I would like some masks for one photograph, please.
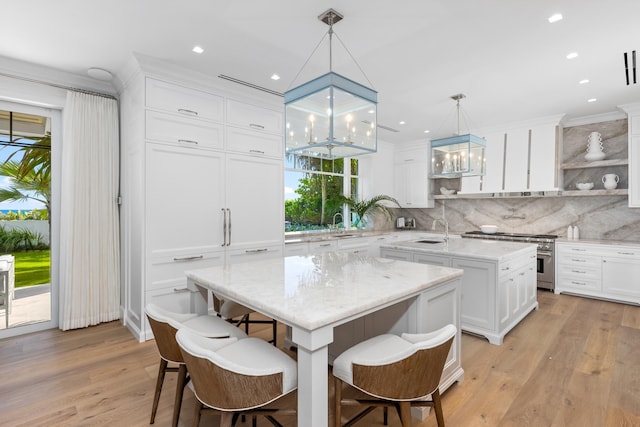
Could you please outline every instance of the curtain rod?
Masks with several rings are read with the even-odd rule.
[[[93,95],[106,98],[117,100],[117,98],[112,95],[94,91],[77,88],[44,81],[25,77],[8,74],[0,72],[0,76],[2,76],[21,80],[30,82],[49,86],[61,89],[66,90]]]

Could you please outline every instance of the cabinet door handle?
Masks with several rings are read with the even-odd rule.
[[[518,275],[523,276],[525,275],[525,272],[519,272],[521,273]]]
[[[505,271],[511,270],[510,269],[510,267],[506,266],[508,267],[505,267],[500,270]]]
[[[181,143],[185,143],[197,145],[199,144],[199,142],[194,140],[180,139],[178,139],[178,142]]]
[[[198,112],[193,110],[185,109],[178,109],[177,111],[182,114],[196,116],[198,116]]]
[[[584,259],[571,259],[571,261],[576,262],[586,262],[586,260]]]
[[[327,247],[332,245],[329,243],[325,243],[327,244],[321,244],[318,246],[323,247]]]
[[[266,248],[260,248],[262,249],[246,250],[245,249],[245,253],[250,254],[254,254],[268,251],[268,249]]]
[[[571,248],[572,251],[585,252],[586,250],[587,249],[575,248]]]
[[[224,208],[221,208],[221,210],[223,214],[223,243],[222,245],[223,247],[227,245],[227,217],[226,212]]]
[[[618,251],[617,253],[621,255],[632,255],[632,256],[636,254],[633,252],[624,252]]]
[[[228,216],[228,241],[227,246],[230,246],[231,244],[232,226],[231,216],[231,212],[230,208],[227,208]]]
[[[189,289],[185,287],[186,288],[175,288],[174,287],[173,292],[178,293],[190,292],[189,291]]]
[[[188,261],[192,260],[203,259],[203,255],[199,255],[200,256],[177,257],[174,257],[173,260],[176,261]]]
[[[260,124],[251,123],[250,122],[249,127],[256,129],[264,130],[265,126]]]
[[[586,274],[586,271],[576,270],[572,270],[572,273],[582,274]]]
[[[260,150],[250,149],[249,151],[250,153],[265,154],[265,152]]]
[[[572,281],[570,282],[575,285],[586,286],[586,283],[582,282]]]

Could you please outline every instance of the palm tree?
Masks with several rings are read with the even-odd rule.
[[[9,156],[7,160],[0,165],[0,176],[5,176],[9,178],[10,184],[8,188],[0,188],[0,201],[20,201],[35,200],[45,205],[49,224],[51,216],[51,135],[48,133],[31,144],[24,146]],[[23,155],[19,162],[10,159],[20,151]]]
[[[379,195],[371,198],[370,199],[358,200],[354,197],[344,197],[343,201],[350,207],[351,211],[357,214],[356,228],[364,224],[364,219],[366,215],[369,215],[376,211],[379,211],[383,213],[389,218],[392,216],[388,206],[382,203],[384,201],[389,201],[400,207],[399,202],[393,197],[385,195]]]

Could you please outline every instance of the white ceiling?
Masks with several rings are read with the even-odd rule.
[[[378,0],[113,0],[101,2],[81,0],[19,0],[2,4],[3,23],[0,27],[0,55],[84,75],[89,67],[101,67],[118,75],[133,51],[165,60],[213,76],[223,74],[281,92],[328,71],[328,43],[322,44],[307,66],[302,67],[329,28],[316,17],[330,7],[346,16],[333,28],[366,75],[366,79],[338,41],[334,39],[334,71],[371,86],[379,92],[378,123],[399,130],[398,134],[381,129],[378,138],[392,142],[425,139],[424,129],[431,129],[430,138],[450,135],[456,130],[455,103],[449,96],[462,92],[468,96],[462,103],[463,118],[460,131],[564,113],[569,119],[617,111],[617,105],[640,101],[640,83],[625,85],[623,53],[638,50],[640,62],[640,0],[408,0],[400,1]],[[563,13],[564,20],[550,25],[546,18],[555,13]],[[205,48],[200,56],[190,50],[195,44]],[[580,56],[568,61],[565,55],[575,50]],[[269,78],[274,72],[282,76],[278,82]],[[591,83],[580,85],[578,81],[588,78]]]

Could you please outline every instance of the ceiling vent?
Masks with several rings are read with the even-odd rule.
[[[278,92],[264,87],[260,86],[232,77],[223,74],[219,74],[218,77],[225,80],[238,84],[254,89],[274,95],[282,97],[284,96],[283,93]]]
[[[380,129],[386,130],[391,132],[398,133],[399,131],[399,130],[386,126],[378,124],[375,126]],[[369,125],[373,122],[366,120],[362,120],[362,123],[364,123],[368,125]]]
[[[625,70],[626,84],[630,86],[630,70],[631,72],[632,80],[633,84],[637,84],[636,77],[636,52],[634,49],[631,53],[631,61],[629,61],[629,57],[628,52],[624,52],[624,62]]]

